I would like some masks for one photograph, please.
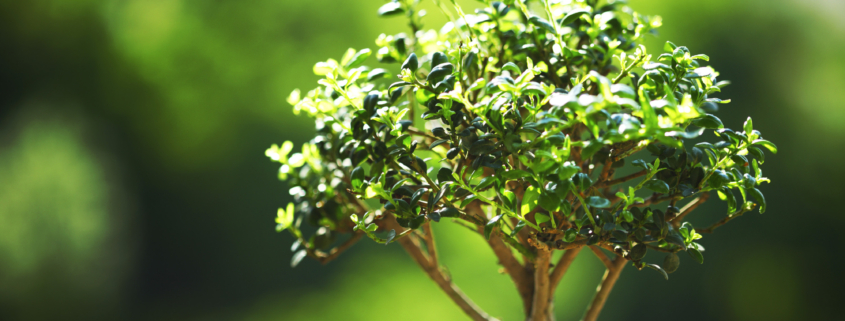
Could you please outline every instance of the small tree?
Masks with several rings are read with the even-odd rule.
[[[709,97],[727,85],[713,68],[700,65],[709,58],[668,42],[659,56],[650,55],[641,40],[661,24],[660,18],[640,15],[616,0],[599,6],[598,0],[482,1],[486,7],[468,15],[452,0],[450,5],[433,1],[450,20],[441,30],[423,30],[418,0],[394,0],[378,9],[381,16],[405,15],[409,20],[411,33],[378,36],[376,58],[384,64],[401,64],[397,82],[390,84],[388,70],[363,66],[372,51],[351,49],[340,59],[317,63],[313,71],[322,77],[318,87],[302,95],[297,89],[288,98],[296,114],[304,113],[317,120],[317,136],[291,157],[292,142],[269,148],[265,154],[282,165],[278,176],[289,183],[296,203],[278,210],[277,231],[288,230],[297,238],[292,266],[307,255],[325,264],[364,236],[380,243],[398,242],[451,299],[474,320],[493,320],[456,287],[440,266],[431,225],[446,219],[469,228],[487,242],[518,290],[527,320],[553,320],[552,301],[555,289],[575,257],[586,247],[603,262],[607,270],[583,320],[596,320],[624,266],[655,269],[666,278],[679,267],[678,252],[685,251],[697,262],[703,263],[701,236],[755,208],[765,211],[766,201],[756,186],[769,180],[761,175],[762,147],[776,153],[776,147],[753,128],[750,117],[739,132],[725,128],[713,114],[726,100]],[[695,228],[684,220],[715,191],[728,206],[728,215],[707,228]],[[642,261],[648,251],[666,252],[661,265]],[[712,128],[719,141],[689,143]],[[303,220],[317,228],[309,238],[299,228]],[[558,262],[550,262],[554,251],[565,251]]]

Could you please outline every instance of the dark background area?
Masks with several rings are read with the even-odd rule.
[[[314,125],[307,117],[294,116],[284,99],[293,88],[312,89],[317,79],[310,70],[315,62],[340,56],[348,47],[373,49],[377,34],[407,31],[402,18],[378,19],[375,10],[385,1],[289,0],[222,1],[176,0],[30,0],[0,2],[0,320],[443,320],[463,320],[463,315],[396,245],[384,247],[365,241],[327,267],[308,260],[295,269],[289,268],[291,236],[274,232],[275,210],[290,201],[285,184],[276,180],[277,167],[262,154],[271,144],[291,140],[299,144],[309,139]],[[767,156],[764,172],[774,183],[762,187],[770,206],[765,215],[748,214],[701,240],[706,249],[704,266],[682,255],[681,269],[666,281],[654,271],[625,270],[602,315],[602,320],[833,320],[841,318],[845,235],[840,204],[845,186],[845,2],[837,0],[631,0],[630,5],[638,12],[663,16],[661,35],[648,41],[652,52],[658,52],[667,39],[710,56],[712,65],[734,83],[718,97],[733,99],[718,114],[728,127],[739,128],[747,116],[753,116],[755,128],[777,144],[781,154]],[[488,312],[509,321],[520,319],[521,306],[507,276],[499,274],[492,254],[478,238],[448,224],[437,225],[443,258],[456,282]],[[603,272],[600,261],[582,254],[559,288],[556,305],[560,321],[579,318]],[[691,221],[701,226],[723,217],[726,205],[711,200]],[[427,28],[439,28],[445,20],[428,2]],[[479,2],[461,1],[467,9]]]

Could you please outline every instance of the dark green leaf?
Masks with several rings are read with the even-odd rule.
[[[548,21],[535,15],[534,15],[529,18],[530,22],[540,27],[553,34],[557,33],[553,25]]]
[[[666,280],[668,280],[668,275],[666,271],[658,265],[656,264],[646,264],[646,266],[655,270],[659,272],[663,275]]]
[[[503,214],[499,214],[501,215],[498,215],[493,218],[485,225],[484,232],[485,239],[490,239],[490,236],[494,228],[495,228],[499,221],[503,216]]]
[[[569,13],[562,19],[562,25],[568,25],[574,22],[580,17],[585,14],[589,15],[591,13],[587,10],[581,9],[583,10],[576,10]]]
[[[676,271],[678,269],[680,262],[679,257],[674,253],[669,253],[664,259],[663,265],[663,269],[668,273],[672,273]]]
[[[505,171],[501,174],[504,179],[509,180],[516,180],[522,178],[527,178],[532,176],[528,171],[522,170],[517,169],[515,170]]]
[[[387,237],[385,240],[385,245],[387,245],[391,243],[395,237],[396,235],[396,231],[394,230],[390,230],[387,235]]]
[[[701,264],[703,264],[703,260],[704,260],[702,253],[698,250],[692,247],[687,250],[688,254]]]
[[[670,188],[667,183],[661,180],[655,179],[653,179],[648,181],[643,185],[644,187],[661,194],[668,194],[670,190]]]
[[[360,166],[353,169],[350,176],[351,178],[351,182],[353,189],[354,190],[358,191],[363,186],[365,177],[363,167],[362,169]]]
[[[750,188],[745,190],[758,202],[760,215],[761,214],[763,214],[766,210],[766,201],[763,194],[756,188]]]
[[[712,115],[708,114],[704,116],[693,121],[693,124],[700,127],[711,129],[719,129],[724,128],[724,126],[720,119]]]
[[[419,64],[418,59],[415,53],[411,53],[409,56],[402,65],[400,69],[408,69],[415,73],[419,66]]]
[[[610,201],[607,199],[603,197],[599,196],[591,196],[586,199],[588,205],[595,208],[608,208],[612,205]]]
[[[769,141],[764,139],[756,139],[752,144],[752,145],[757,146],[762,146],[766,148],[771,151],[771,152],[776,154],[777,153],[777,149],[776,145]]]

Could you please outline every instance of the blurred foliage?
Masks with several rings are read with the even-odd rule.
[[[115,204],[122,196],[115,177],[108,177],[103,162],[92,155],[75,125],[58,119],[47,120],[30,113],[15,118],[15,123],[4,129],[0,159],[0,258],[0,298],[4,299],[0,305],[0,317],[11,319],[47,319],[55,316],[54,311],[42,309],[45,304],[65,311],[69,317],[77,317],[91,315],[87,310],[102,305],[94,316],[113,316],[123,292],[123,278],[128,271],[127,261],[132,251],[125,229],[126,217],[118,217],[124,204]]]
[[[270,0],[243,2],[215,0],[30,0],[0,2],[0,115],[4,140],[0,145],[2,160],[53,139],[72,146],[75,138],[54,121],[40,127],[42,138],[25,144],[10,134],[57,113],[49,112],[22,119],[17,113],[34,107],[26,102],[38,98],[54,111],[74,110],[78,116],[59,123],[83,128],[97,139],[65,162],[100,164],[100,155],[108,155],[110,170],[127,178],[114,183],[102,165],[90,165],[92,174],[73,174],[70,192],[131,191],[134,202],[120,201],[137,215],[125,234],[140,244],[121,279],[130,284],[111,300],[72,314],[66,309],[81,290],[59,291],[51,271],[30,269],[11,286],[3,279],[0,315],[2,320],[96,319],[99,309],[116,309],[124,319],[199,320],[283,319],[316,306],[327,316],[366,300],[376,302],[380,316],[391,316],[391,306],[379,303],[380,296],[402,294],[405,286],[426,289],[435,295],[407,298],[407,302],[446,300],[402,252],[374,245],[357,248],[326,268],[309,261],[297,270],[289,269],[291,238],[279,237],[266,223],[284,203],[287,189],[272,176],[277,170],[261,153],[272,143],[285,140],[301,143],[313,134],[310,122],[293,116],[284,98],[298,84],[317,81],[311,70],[314,59],[335,57],[348,47],[375,48],[373,40],[384,27],[398,25],[377,18],[373,11],[386,1]],[[683,39],[693,52],[708,52],[716,68],[735,83],[722,93],[734,102],[721,112],[726,127],[739,127],[750,113],[756,124],[782,151],[765,173],[779,184],[765,191],[770,205],[765,217],[745,216],[707,246],[713,253],[706,266],[688,265],[668,282],[622,276],[602,320],[631,320],[631,315],[649,314],[655,320],[673,320],[681,315],[690,320],[745,320],[838,319],[841,288],[845,286],[837,267],[845,263],[841,227],[845,220],[834,200],[845,193],[845,161],[843,119],[845,56],[845,6],[840,0],[630,0],[637,11],[664,17],[661,35],[653,40],[660,47],[666,39]],[[477,249],[442,255],[459,283],[483,306],[495,307],[499,293],[511,293],[506,276],[474,273],[492,269],[477,262],[491,262],[480,242]],[[564,280],[556,305],[561,320],[578,316],[587,302],[560,301],[565,288],[590,294],[599,275],[584,273],[601,264],[587,255],[575,262],[571,277]],[[384,272],[355,259],[403,261],[406,267]],[[45,216],[0,211],[0,232],[12,222]],[[350,275],[392,275],[365,290]],[[111,284],[86,283],[96,297],[110,297]],[[46,229],[36,236],[42,240],[63,240],[64,229]],[[32,211],[49,203],[49,196],[29,198]],[[444,318],[461,319],[461,311],[435,301],[432,306],[453,308]],[[24,307],[38,307],[38,315],[11,315]],[[518,308],[504,306],[489,312],[506,317]],[[673,308],[654,311],[650,300],[660,300]],[[713,202],[700,210],[723,213],[726,209]],[[4,242],[3,249],[20,247],[7,245],[32,243],[22,238]],[[116,221],[105,220],[89,225],[113,229]],[[344,319],[370,320],[363,311]],[[47,159],[28,167],[54,164]],[[317,275],[332,275],[337,279],[323,280]],[[808,247],[804,240],[826,246]],[[467,9],[475,1],[459,1]],[[430,19],[430,27],[445,22]],[[90,213],[66,214],[90,218]],[[729,233],[732,228],[753,233]],[[327,306],[335,298],[344,304]],[[437,9],[427,7],[433,19]],[[426,319],[423,311],[413,317]],[[4,164],[0,172],[11,173]]]

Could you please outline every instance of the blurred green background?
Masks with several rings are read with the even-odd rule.
[[[372,48],[377,34],[407,31],[402,18],[378,19],[375,12],[383,0],[252,0],[29,0],[0,2],[0,320],[464,320],[463,315],[395,244],[387,247],[364,241],[327,267],[308,260],[294,270],[289,267],[291,236],[273,232],[275,209],[290,201],[285,185],[276,179],[277,168],[262,153],[270,144],[291,140],[301,143],[309,139],[314,125],[308,118],[293,116],[284,99],[292,89],[314,87],[313,62],[338,57],[349,47]],[[727,126],[738,128],[749,114],[766,137],[778,144],[781,154],[770,156],[764,172],[774,183],[763,187],[771,209],[764,215],[746,215],[703,240],[708,250],[704,266],[682,256],[682,268],[667,281],[654,271],[626,269],[603,313],[602,320],[812,320],[841,319],[845,236],[840,201],[845,189],[845,3],[840,0],[630,0],[636,11],[664,16],[660,36],[649,41],[657,52],[666,39],[711,56],[711,64],[733,83],[720,97],[734,99],[719,114]],[[478,237],[449,224],[436,225],[442,257],[455,281],[489,313],[507,320],[520,320],[522,307],[508,278],[498,272],[493,255]],[[578,320],[603,271],[600,262],[586,252],[578,258],[558,291],[556,305],[559,320]],[[705,225],[724,215],[725,205],[710,201],[692,222]],[[445,21],[429,2],[428,28],[438,28]],[[478,2],[461,1],[469,9]]]

